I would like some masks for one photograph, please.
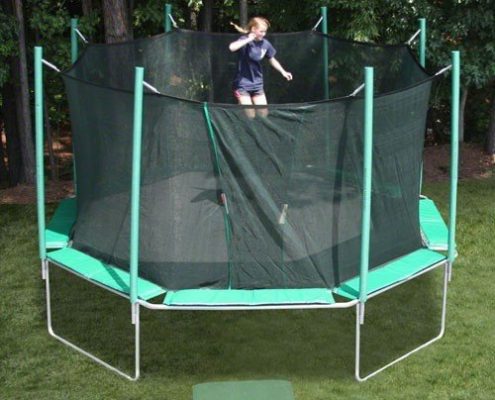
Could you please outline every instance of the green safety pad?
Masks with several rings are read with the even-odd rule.
[[[59,249],[67,246],[70,239],[69,235],[76,218],[77,211],[76,198],[69,198],[61,201],[58,206],[45,231],[45,240],[47,249]]]
[[[442,261],[447,260],[445,256],[439,253],[426,249],[419,249],[405,256],[371,270],[368,274],[368,278],[367,293],[370,294],[391,285],[404,280],[417,273],[429,267]],[[355,277],[345,282],[338,287],[334,289],[334,293],[350,299],[355,299],[359,298],[359,293],[360,277]]]
[[[48,253],[48,260],[52,261],[65,267],[91,280],[125,294],[129,294],[130,290],[129,286],[130,280],[130,274],[126,271],[105,263],[84,253],[72,248],[65,248]],[[142,278],[138,278],[138,296],[142,299],[147,300],[166,292],[163,288]]]
[[[444,251],[448,250],[448,229],[441,215],[433,201],[429,199],[421,199],[419,203],[420,217],[420,222],[421,230],[424,241],[428,248],[435,250]]]
[[[292,386],[290,382],[281,380],[262,380],[258,381],[219,382],[204,383],[193,386],[193,400],[294,400],[294,396]]]
[[[168,292],[164,300],[164,304],[174,306],[251,306],[274,305],[316,304],[331,304],[336,303],[330,290],[323,288],[311,288],[309,289],[255,289],[251,290],[239,289],[188,289],[175,292]]]

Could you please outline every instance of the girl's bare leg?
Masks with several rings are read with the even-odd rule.
[[[251,96],[247,95],[243,95],[237,97],[239,104],[244,105],[252,105],[253,103]],[[245,111],[247,117],[251,118],[251,119],[255,117],[255,110],[253,109],[246,108]]]
[[[267,105],[267,99],[264,93],[261,95],[257,95],[253,97],[252,98],[252,102],[256,105]],[[261,108],[256,110],[259,117],[266,117],[268,114],[268,109],[266,108]]]

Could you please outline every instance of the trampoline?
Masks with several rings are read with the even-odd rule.
[[[68,70],[60,72],[65,84],[70,110],[77,181],[75,198],[62,201],[51,222],[45,227],[44,198],[42,76],[43,65],[55,67],[43,58],[41,47],[35,48],[38,213],[40,254],[46,287],[49,332],[52,336],[124,377],[135,381],[140,375],[140,306],[156,310],[232,310],[356,308],[355,379],[363,381],[440,338],[444,334],[447,286],[455,256],[455,224],[459,90],[459,52],[452,52],[453,64],[432,75],[425,70],[423,50],[419,63],[408,44],[380,45],[337,39],[326,34],[326,9],[322,8],[322,30],[267,35],[294,79],[290,84],[265,69],[265,87],[270,104],[266,106],[242,106],[235,104],[230,85],[236,65],[236,55],[228,53],[228,44],[239,35],[195,32],[170,27],[170,11],[167,7],[165,34],[111,45],[88,44]],[[130,300],[135,334],[135,369],[132,375],[120,370],[54,332],[51,322],[49,265],[55,265]],[[368,299],[441,266],[444,270],[442,311],[439,335],[376,371],[360,376],[360,334]],[[431,199],[420,199],[424,132],[432,82],[452,67],[452,171],[448,229]],[[73,38],[80,33],[73,21]],[[424,19],[419,34],[424,35]]]

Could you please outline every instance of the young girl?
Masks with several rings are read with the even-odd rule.
[[[266,56],[272,66],[282,74],[288,81],[292,80],[292,74],[286,71],[275,58],[276,51],[269,41],[264,38],[270,25],[267,19],[259,17],[250,18],[247,29],[240,28],[238,25],[232,24],[239,32],[247,34],[241,37],[229,45],[229,51],[234,52],[239,51],[239,58],[237,71],[233,85],[234,95],[240,104],[248,105],[252,104],[259,105],[266,105],[267,101],[263,87],[263,73],[261,60]]]

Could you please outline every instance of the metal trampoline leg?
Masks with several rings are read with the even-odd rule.
[[[132,305],[134,314],[133,323],[135,327],[135,371],[134,380],[139,379],[140,375],[140,307],[138,302]]]
[[[361,308],[364,304],[358,303],[356,306],[356,326],[355,359],[355,377],[358,382],[363,382],[376,375],[391,366],[406,358],[442,338],[445,332],[446,317],[447,292],[449,277],[449,265],[447,261],[444,268],[443,291],[441,317],[440,330],[438,335],[426,342],[382,367],[374,371],[363,377],[360,374],[361,348]]]
[[[48,266],[48,262],[45,258],[44,260],[41,260],[41,275],[43,280],[46,280]]]
[[[130,375],[122,371],[97,357],[89,352],[84,350],[68,340],[57,334],[54,330],[52,324],[50,286],[49,263],[47,260],[46,265],[45,278],[46,286],[46,299],[47,321],[47,326],[49,334],[53,337],[69,347],[75,350],[108,369],[125,378],[131,381],[135,381],[139,379],[140,375],[140,329],[139,306],[137,303],[132,306],[133,323],[135,327],[135,368],[134,375]]]
[[[448,282],[451,282],[452,278],[453,268],[453,264],[452,262],[448,262]]]

